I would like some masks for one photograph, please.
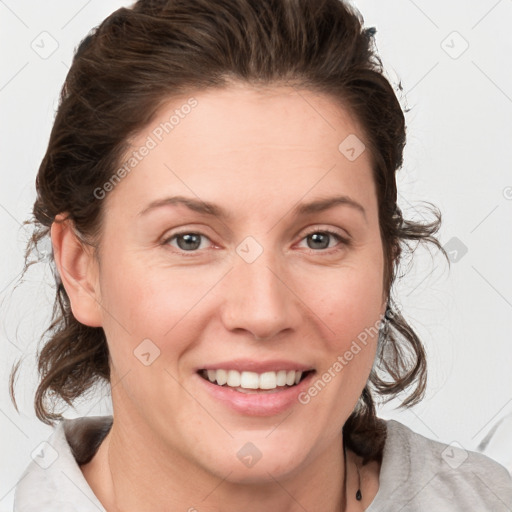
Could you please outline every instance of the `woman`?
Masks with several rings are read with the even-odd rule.
[[[81,43],[67,78],[49,144],[38,174],[33,246],[51,235],[57,282],[57,310],[38,363],[42,378],[35,399],[37,417],[50,424],[63,417],[50,409],[47,399],[60,398],[71,403],[101,381],[111,383],[113,416],[63,420],[22,477],[16,491],[15,510],[145,510],[250,511],[511,510],[512,484],[506,470],[489,458],[426,439],[397,422],[377,419],[373,399],[380,395],[389,399],[407,390],[402,404],[409,407],[422,399],[426,381],[425,355],[419,339],[394,305],[390,292],[403,249],[412,241],[436,242],[439,218],[427,225],[404,220],[397,206],[395,173],[401,166],[405,135],[404,115],[372,46],[373,29],[363,29],[360,15],[339,0],[229,0],[139,1],[130,9],[118,9]]]

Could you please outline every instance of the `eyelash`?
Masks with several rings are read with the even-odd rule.
[[[305,239],[309,236],[316,233],[328,234],[338,240],[339,244],[334,247],[323,249],[307,249],[308,254],[322,253],[327,254],[332,254],[342,249],[338,246],[350,246],[351,243],[349,237],[344,237],[335,231],[328,229],[321,229],[315,228],[303,235],[301,241]],[[191,230],[174,233],[162,241],[162,245],[169,245],[171,241],[182,235],[191,234],[198,235],[207,239],[210,240],[208,236],[196,231],[192,231]],[[177,254],[186,257],[194,257],[202,250],[198,249],[191,251],[185,251],[179,248],[173,247]]]

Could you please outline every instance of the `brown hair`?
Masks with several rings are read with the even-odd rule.
[[[390,293],[403,250],[424,240],[442,249],[435,236],[442,219],[435,208],[433,222],[420,223],[404,220],[397,204],[396,171],[401,167],[405,142],[405,119],[392,86],[384,76],[381,62],[374,47],[375,28],[364,29],[361,13],[339,0],[139,0],[130,8],[119,8],[83,39],[76,52],[60,96],[59,105],[47,149],[36,178],[37,197],[33,210],[35,228],[27,250],[27,258],[47,237],[57,214],[65,212],[79,233],[93,245],[98,240],[103,212],[102,203],[93,192],[112,177],[128,147],[127,141],[150,122],[162,104],[176,96],[212,88],[224,87],[235,81],[255,85],[288,85],[330,95],[353,114],[364,130],[364,142],[370,152],[378,197],[379,219],[385,262],[384,290]],[[377,395],[389,400],[405,389],[413,386],[401,407],[409,407],[423,398],[426,385],[426,358],[423,345],[390,299],[385,324],[380,337],[374,367],[358,404],[343,428],[346,445],[366,460],[381,460],[386,428],[376,416],[374,401]],[[109,353],[103,329],[84,326],[73,317],[68,296],[56,271],[56,297],[52,321],[40,340],[46,340],[38,354],[38,370],[41,378],[35,396],[36,417],[49,425],[63,417],[46,406],[46,399],[61,399],[70,405],[97,382],[109,382]],[[11,371],[10,394],[16,406],[13,387],[19,361]]]

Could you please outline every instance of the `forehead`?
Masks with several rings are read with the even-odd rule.
[[[357,135],[360,140],[364,139],[363,131],[358,121],[340,101],[331,96],[289,86],[259,87],[237,84],[229,87],[203,91],[191,96],[173,99],[161,106],[155,120],[143,130],[145,135],[152,129],[158,139],[171,135],[173,139],[184,142],[192,137],[202,141],[202,149],[211,151],[217,148],[244,151],[258,150],[254,143],[278,149],[279,143],[284,151],[287,143],[297,151],[299,142],[305,151],[329,146],[336,150],[343,139],[349,135]],[[188,109],[187,104],[191,103],[192,96],[196,105]],[[171,120],[172,128],[165,124]],[[159,134],[159,126],[165,133]]]
[[[223,89],[212,89],[170,100],[161,106],[151,123],[138,132],[125,156],[124,165],[131,159],[128,175],[117,187],[113,196],[124,196],[140,207],[159,194],[170,193],[174,195],[182,193],[212,200],[231,198],[233,203],[239,198],[249,199],[259,196],[260,200],[279,199],[284,196],[297,201],[307,194],[324,194],[337,187],[342,192],[357,195],[359,201],[372,201],[374,190],[369,151],[365,148],[363,132],[357,121],[343,105],[330,96],[288,86],[254,88],[243,85],[234,85]]]

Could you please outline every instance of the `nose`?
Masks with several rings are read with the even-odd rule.
[[[234,267],[225,280],[223,292],[224,299],[222,309],[222,320],[225,327],[231,331],[248,331],[255,340],[272,339],[284,331],[297,329],[301,316],[301,305],[300,301],[293,292],[293,285],[290,273],[286,272],[269,250],[265,250],[256,260],[250,263],[240,258],[236,258]]]

